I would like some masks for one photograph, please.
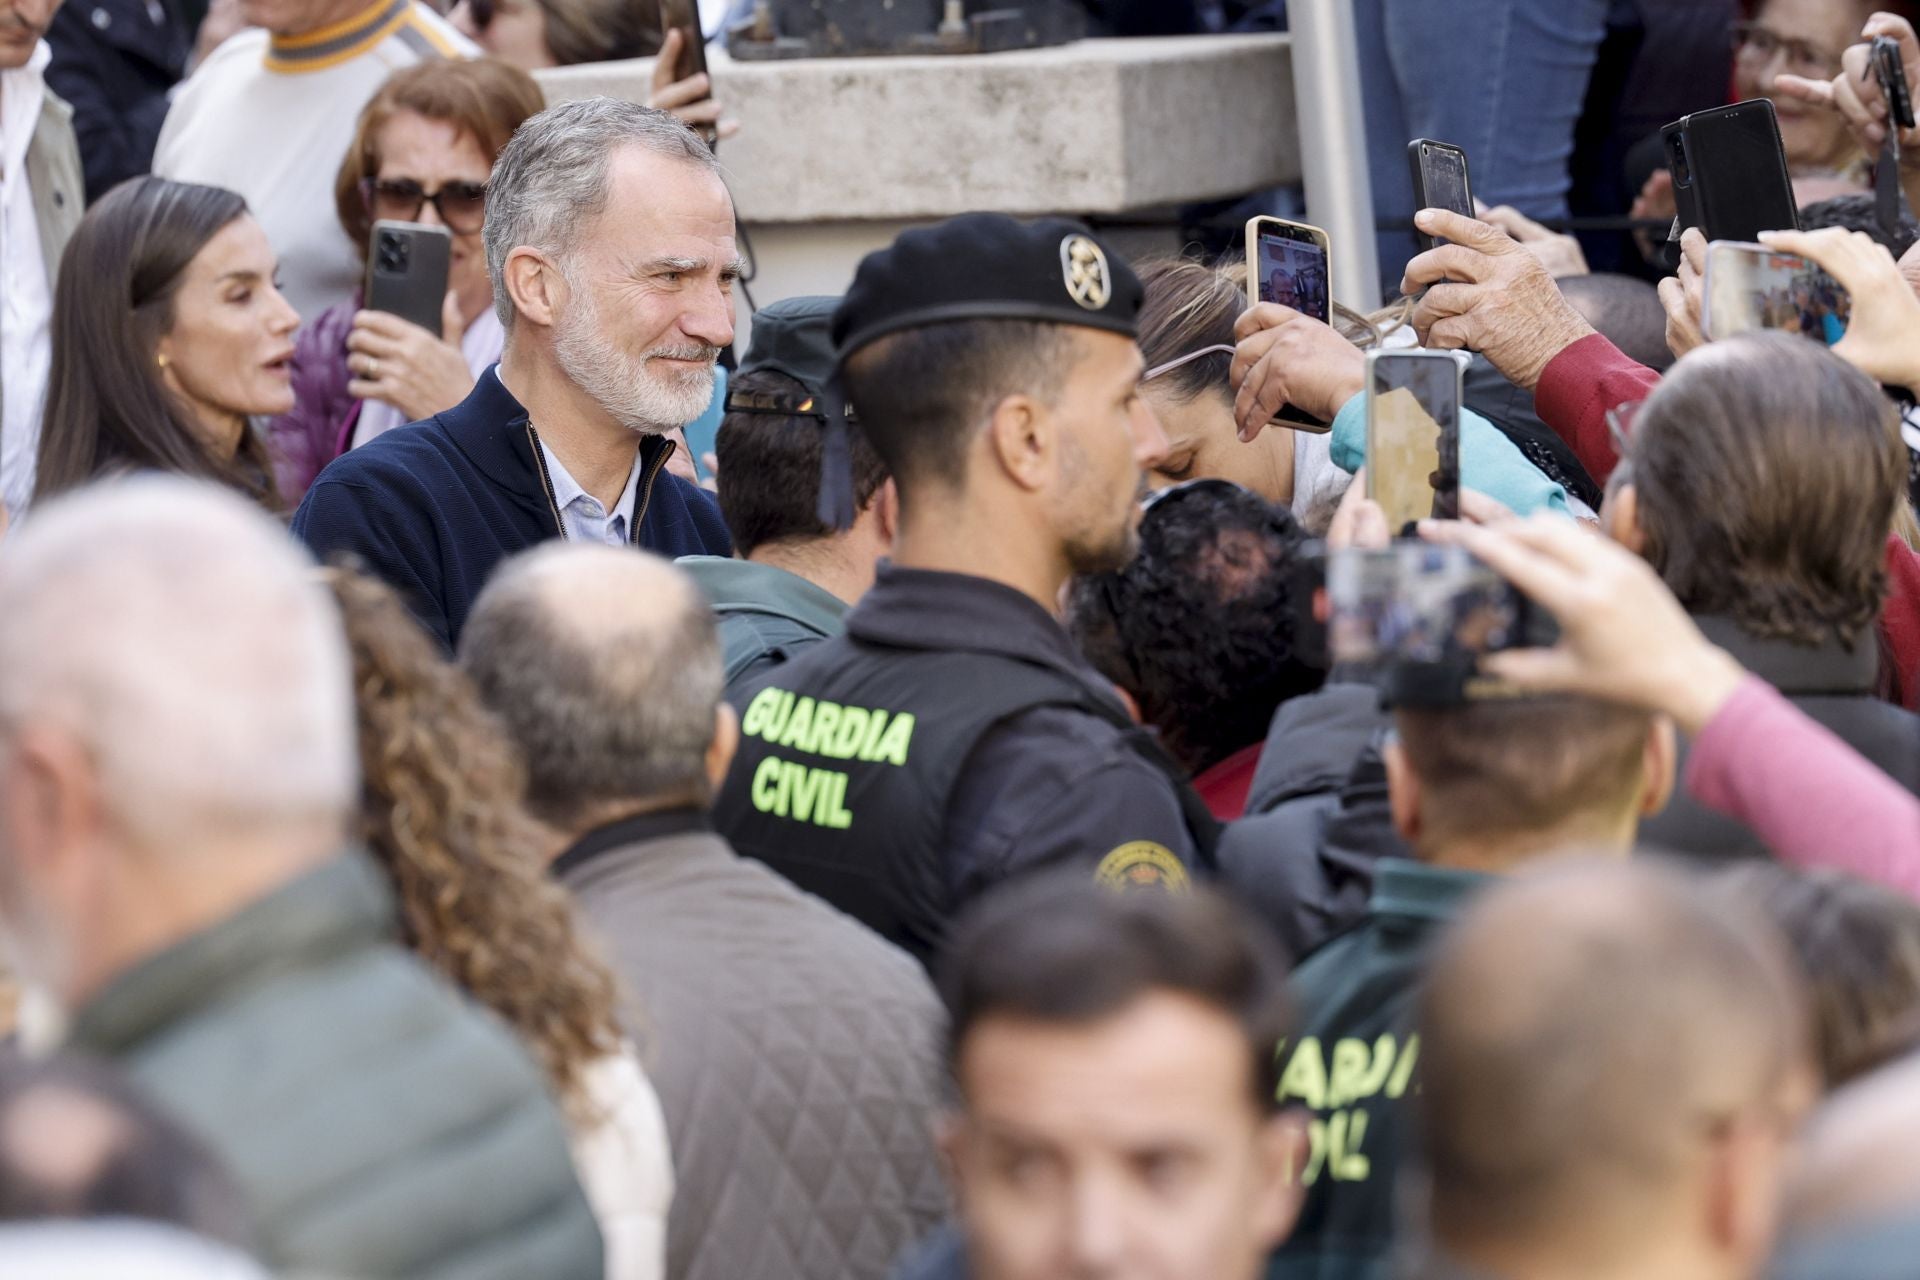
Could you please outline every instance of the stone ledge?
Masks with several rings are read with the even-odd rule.
[[[1059,212],[1118,214],[1156,206],[1223,197],[1298,179],[1300,168],[1288,37],[1261,35],[1089,41],[1053,48],[979,56],[825,59],[740,63],[715,50],[709,57],[716,90],[743,129],[720,148],[742,219],[755,224],[935,218],[976,208],[1026,215]],[[653,66],[651,59],[551,69],[537,74],[552,103],[601,94],[644,102]]]

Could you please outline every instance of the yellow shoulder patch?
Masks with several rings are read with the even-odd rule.
[[[1186,868],[1168,848],[1153,841],[1135,841],[1121,845],[1104,856],[1095,869],[1094,878],[1103,887],[1118,890],[1158,888],[1179,894],[1190,890],[1190,879]]]

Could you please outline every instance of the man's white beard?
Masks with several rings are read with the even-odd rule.
[[[713,361],[719,352],[713,347],[658,348],[640,357],[630,355],[613,343],[597,324],[585,289],[570,287],[568,304],[555,331],[555,354],[563,372],[621,425],[641,434],[661,434],[694,421],[706,410],[714,393]],[[708,360],[706,367],[691,371],[676,370],[657,374],[649,367],[648,359],[662,356]]]

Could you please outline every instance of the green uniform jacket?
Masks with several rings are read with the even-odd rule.
[[[1305,1171],[1306,1195],[1298,1225],[1269,1268],[1269,1280],[1383,1280],[1393,1274],[1395,1186],[1411,1131],[1419,1046],[1412,1024],[1417,989],[1432,941],[1488,876],[1386,858],[1379,863],[1367,915],[1360,923],[1310,955],[1290,980],[1298,1011],[1298,1033],[1279,1048],[1284,1066],[1279,1098],[1284,1106],[1304,1106],[1311,1114],[1311,1146]]]
[[[687,556],[675,562],[694,579],[715,609],[722,647],[727,694],[730,698],[806,649],[842,632],[848,604],[801,576],[776,567],[744,560],[712,556]]]
[[[261,1257],[273,1269],[376,1280],[602,1280],[601,1239],[571,1166],[564,1126],[536,1068],[505,1027],[461,999],[393,941],[394,908],[384,877],[358,853],[328,863],[122,975],[79,1013],[71,1037],[76,1047],[114,1060],[161,1106],[199,1135],[234,1175],[252,1210]]]

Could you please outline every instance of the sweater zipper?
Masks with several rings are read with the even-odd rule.
[[[541,443],[529,418],[524,425],[545,497],[559,537],[565,541],[568,535],[557,504],[557,499]],[[677,448],[675,441],[667,440],[665,450],[649,467],[629,530],[629,543],[637,543],[639,531],[645,516],[657,475]]]
[[[639,531],[649,504],[656,477],[677,448],[677,444],[671,440],[664,440],[666,447],[655,461],[649,467],[629,530],[629,541],[637,543]]]
[[[565,542],[567,534],[557,503],[555,492],[539,438],[529,418],[525,423],[525,428],[543,490],[559,537]]]

